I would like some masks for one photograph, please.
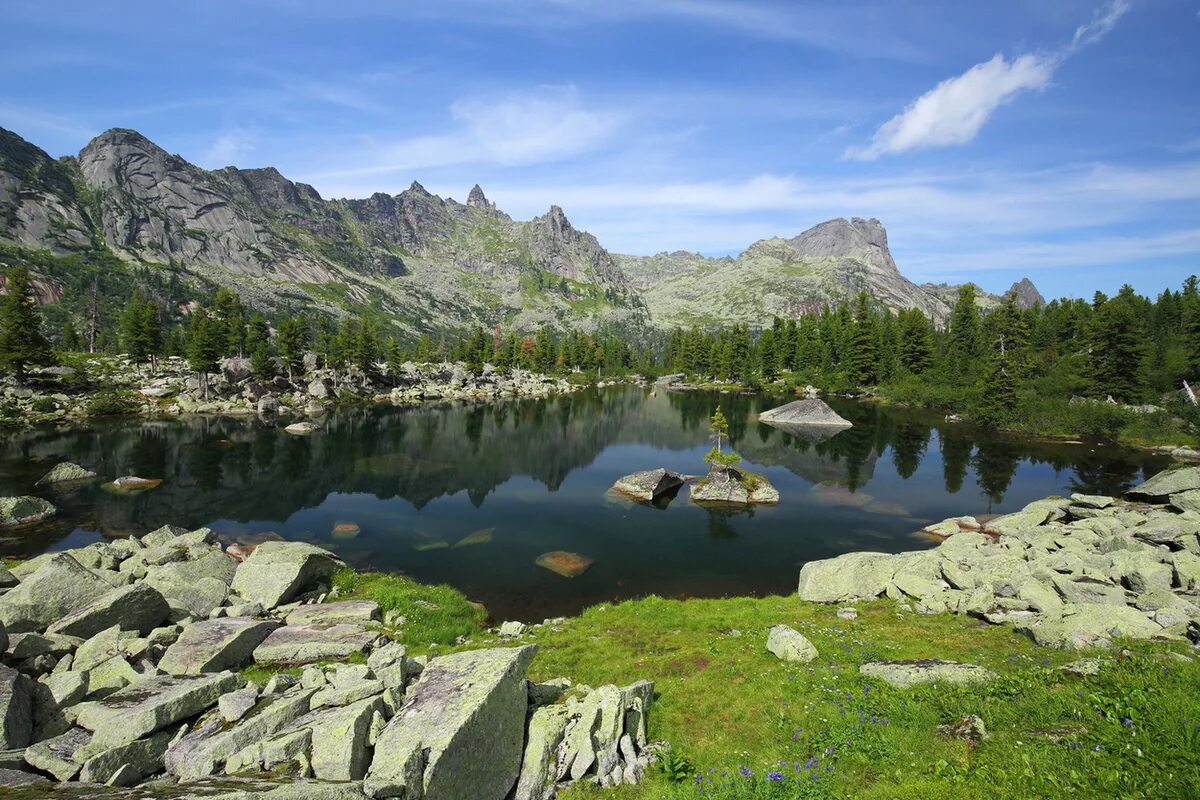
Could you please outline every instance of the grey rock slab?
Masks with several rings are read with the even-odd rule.
[[[637,472],[621,477],[613,484],[612,489],[634,499],[645,502],[651,502],[660,497],[679,488],[684,482],[683,476],[672,471],[662,468]]]
[[[114,744],[132,741],[155,732],[167,726],[195,715],[213,706],[222,695],[238,687],[242,682],[240,676],[229,672],[192,676],[156,676],[142,679],[100,700],[80,704],[77,719],[79,725],[94,732],[98,739]]]
[[[313,713],[309,719],[296,722],[312,729],[310,762],[313,775],[319,779],[335,781],[359,780],[365,776],[373,758],[368,740],[371,723],[375,715],[386,710],[382,698],[374,696],[340,707],[329,708]]]
[[[537,709],[530,717],[527,728],[526,741],[518,781],[511,800],[550,800],[555,796],[556,772],[556,756],[570,717],[570,711],[566,705],[549,705]]]
[[[9,768],[0,768],[0,787],[17,787],[40,784],[47,784],[51,782],[46,778],[44,776],[22,770]]]
[[[256,663],[309,663],[324,659],[343,659],[354,653],[365,652],[378,636],[358,625],[338,624],[300,626],[288,625],[275,629],[254,649],[253,658]]]
[[[77,726],[62,734],[32,745],[25,750],[24,759],[30,765],[38,769],[51,774],[59,782],[69,781],[77,775],[82,765],[81,761],[76,758],[77,752],[91,741],[93,735],[88,731]]]
[[[1067,607],[1064,617],[1053,619],[1039,619],[1017,628],[1031,635],[1038,644],[1061,649],[1078,649],[1110,646],[1113,638],[1121,637],[1139,639],[1155,638],[1163,633],[1162,627],[1153,621],[1144,613],[1132,607],[1101,604],[1078,604]]]
[[[14,527],[36,523],[54,516],[57,512],[56,507],[48,501],[38,497],[30,496],[18,496],[16,497],[0,497],[0,528]]]
[[[169,606],[161,593],[150,585],[142,583],[135,583],[112,590],[87,605],[68,614],[48,627],[47,632],[88,638],[114,625],[126,630],[147,633],[161,623],[169,612]]]
[[[179,637],[164,653],[158,665],[159,669],[173,675],[199,674],[239,668],[250,662],[255,649],[280,625],[277,621],[242,617],[223,617],[195,622],[185,626]]]
[[[344,562],[331,552],[306,543],[267,541],[257,546],[252,554],[238,565],[232,584],[233,590],[243,598],[261,603],[268,610],[288,601],[310,584],[331,575],[345,566]]]
[[[33,731],[33,702],[34,684],[32,680],[11,667],[0,665],[0,750],[24,748],[30,744]]]
[[[980,666],[940,660],[912,660],[910,661],[888,661],[868,662],[861,665],[859,670],[862,675],[879,679],[899,688],[910,688],[917,685],[931,683],[948,683],[956,685],[969,685],[987,682],[996,678],[996,674]]]
[[[106,783],[123,770],[127,779],[134,774],[134,782],[162,770],[165,753],[175,733],[174,729],[159,731],[146,737],[113,745],[96,737],[76,753],[76,758],[83,761],[79,776],[80,781],[95,783]]]
[[[1096,509],[1104,509],[1109,507],[1115,502],[1115,498],[1108,496],[1074,493],[1069,497],[1073,505]]]
[[[1170,505],[1182,512],[1190,512],[1200,514],[1200,489],[1174,493],[1169,496]]]
[[[185,780],[214,774],[230,758],[248,746],[266,739],[310,711],[311,690],[296,690],[285,694],[265,697],[235,725],[227,726],[218,716],[197,726],[171,745],[167,752],[164,762],[167,771]]]
[[[221,696],[218,701],[218,709],[223,720],[228,723],[237,722],[256,705],[259,694],[258,689],[252,685]]]
[[[884,593],[894,573],[895,565],[892,554],[862,552],[848,554],[831,559],[806,562],[800,572],[798,592],[800,599],[814,602],[831,603],[857,599],[871,599]],[[950,541],[966,534],[956,534]]]
[[[96,473],[70,462],[63,462],[58,464],[37,481],[35,485],[41,486],[76,482],[88,480],[97,477]]]
[[[760,422],[785,425],[826,426],[842,429],[852,427],[852,423],[838,415],[827,403],[817,398],[796,400],[781,406],[762,412],[757,416]]]
[[[364,625],[368,623],[380,621],[381,615],[379,605],[374,601],[355,601],[351,600],[303,605],[290,612],[286,618],[287,625],[301,626],[315,624],[337,624],[346,623]]]
[[[357,682],[345,685],[320,689],[312,697],[312,708],[346,706],[359,701],[382,693],[385,687],[380,680],[362,680]]]
[[[21,583],[0,597],[0,622],[9,633],[42,630],[64,616],[87,605],[112,590],[112,586],[87,569],[68,553],[59,553],[44,561],[33,574],[22,578]]]
[[[1126,605],[1126,594],[1122,588],[1106,581],[1084,576],[1073,576],[1054,575],[1052,580],[1055,587],[1066,602],[1074,604],[1106,604],[1122,606]]]
[[[789,662],[808,663],[817,657],[818,652],[815,646],[804,636],[790,627],[783,625],[776,625],[769,630],[766,649],[780,659]]]
[[[527,703],[525,672],[537,649],[533,646],[510,649],[493,649],[458,653],[433,659],[409,692],[403,706],[382,731],[376,744],[375,756],[363,786],[369,797],[422,797],[426,800],[458,800],[467,796],[477,800],[504,800],[516,782],[522,755]]]
[[[178,526],[170,525],[165,525],[148,533],[141,537],[141,541],[147,548],[156,547],[167,545],[177,537],[187,533],[187,529]]]
[[[1153,500],[1167,500],[1171,495],[1200,489],[1200,467],[1187,467],[1183,468],[1164,470],[1129,491],[1130,495],[1147,498]]]

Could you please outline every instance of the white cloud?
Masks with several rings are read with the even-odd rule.
[[[597,150],[612,140],[614,135],[626,123],[626,114],[620,111],[585,107],[575,86],[543,86],[531,91],[510,94],[498,100],[468,98],[455,101],[449,108],[453,129],[442,134],[413,137],[390,143],[373,143],[365,148],[359,164],[311,175],[313,181],[376,175],[466,164],[483,164],[505,167],[557,162]]]
[[[847,149],[846,157],[866,160],[917,149],[963,144],[974,139],[983,125],[1000,106],[1010,102],[1021,93],[1044,88],[1065,59],[1082,48],[1103,38],[1130,8],[1129,0],[1112,0],[1097,11],[1091,21],[1077,28],[1070,42],[1064,47],[1050,53],[1026,53],[1007,61],[1000,53],[988,61],[977,64],[962,74],[945,80],[910,104],[878,129],[867,146]]]
[[[211,168],[217,168],[225,166],[241,164],[244,160],[255,148],[253,135],[246,131],[238,129],[220,134],[211,144],[202,156],[201,164]]]

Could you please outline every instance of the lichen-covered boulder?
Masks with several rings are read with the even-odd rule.
[[[645,502],[651,502],[666,494],[679,488],[684,482],[683,477],[679,474],[664,468],[642,471],[621,477],[612,486],[613,490],[637,500]]]
[[[790,662],[807,663],[816,658],[818,654],[816,647],[804,636],[786,625],[776,625],[769,630],[766,646],[769,652],[782,660]]]
[[[43,561],[38,568],[0,598],[0,622],[8,632],[40,631],[70,613],[84,607],[111,591],[113,587],[83,566],[70,553],[58,553]]]
[[[1138,497],[1163,501],[1167,500],[1171,495],[1200,489],[1200,467],[1188,467],[1179,469],[1166,470],[1155,475],[1146,481],[1130,490],[1129,494]]]
[[[318,624],[354,624],[363,625],[380,620],[381,612],[378,603],[369,600],[363,601],[351,600],[303,605],[290,612],[286,619],[287,624],[300,626]]]
[[[0,665],[0,750],[10,750],[29,746],[33,730],[33,680],[8,666]]]
[[[158,676],[147,678],[96,701],[90,701],[79,705],[78,724],[94,733],[99,740],[113,744],[134,741],[194,715],[214,705],[220,696],[241,685],[242,679],[236,674],[224,672],[195,676]]]
[[[940,660],[912,660],[910,661],[888,661],[868,662],[861,665],[859,670],[862,675],[878,679],[902,689],[921,684],[942,682],[957,685],[968,685],[987,682],[996,678],[996,674],[980,666]]]
[[[409,693],[403,706],[382,731],[376,743],[375,756],[363,785],[368,797],[422,797],[426,800],[504,800],[515,784],[521,762],[527,703],[525,672],[537,649],[533,645],[514,649],[493,649],[458,653],[432,660]]]
[[[546,800],[553,797],[556,778],[556,754],[570,718],[570,711],[566,705],[557,704],[540,707],[530,716],[526,737],[526,742],[517,785],[511,800]]]
[[[309,585],[332,574],[345,567],[345,563],[331,552],[306,543],[267,541],[257,546],[252,554],[238,565],[232,584],[233,590],[244,598],[262,603],[264,608],[270,609],[288,601]]]
[[[258,663],[304,664],[326,659],[344,659],[355,653],[364,653],[378,636],[358,625],[348,624],[316,624],[303,626],[288,625],[275,629],[254,649],[253,658]]]
[[[137,582],[108,592],[82,608],[68,614],[49,626],[46,632],[88,638],[116,624],[123,630],[134,631],[145,634],[160,624],[167,616],[170,610],[166,600],[158,590],[148,584]]]
[[[254,650],[280,624],[276,621],[241,617],[224,617],[196,622],[185,627],[179,637],[164,653],[158,665],[160,670],[173,675],[190,675],[240,668],[251,661]]]
[[[71,462],[63,462],[58,464],[37,481],[36,485],[40,486],[78,482],[88,480],[97,477],[96,473]]]
[[[33,524],[54,516],[57,512],[56,507],[48,501],[38,497],[30,496],[17,496],[15,497],[0,497],[0,528],[11,527]]]
[[[895,563],[892,556],[884,553],[858,552],[843,555],[835,558],[807,562],[801,569],[798,590],[800,599],[816,602],[830,603],[858,599],[871,599],[884,593],[894,573]]]

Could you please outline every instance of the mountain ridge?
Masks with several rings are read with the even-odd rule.
[[[14,133],[0,128],[0,242],[65,257],[108,252],[130,267],[158,269],[238,290],[249,304],[272,313],[317,308],[336,314],[372,314],[406,337],[470,327],[615,329],[637,333],[678,324],[769,323],[770,317],[810,313],[866,289],[882,307],[920,309],[939,321],[949,312],[945,301],[902,276],[888,250],[886,232],[877,219],[829,219],[789,239],[773,238],[753,243],[739,256],[712,259],[682,251],[654,256],[627,256],[608,252],[592,234],[575,228],[559,205],[527,221],[513,220],[474,184],[463,203],[428,192],[417,180],[398,194],[377,193],[362,199],[325,199],[313,186],[288,179],[274,167],[204,169],[170,153],[133,129],[113,127],[92,139],[76,155],[55,159]],[[737,298],[749,290],[766,300],[748,305]],[[1027,280],[1013,289],[1041,298]]]

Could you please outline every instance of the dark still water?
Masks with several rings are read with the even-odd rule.
[[[400,571],[422,581],[450,583],[487,606],[495,619],[534,620],[575,611],[594,602],[649,594],[699,596],[790,592],[803,562],[854,550],[902,551],[933,544],[913,533],[926,523],[954,515],[1010,511],[1049,493],[1117,493],[1165,465],[1160,458],[1099,445],[1051,443],[985,433],[926,414],[845,402],[832,405],[855,426],[816,444],[754,421],[757,413],[786,399],[615,388],[544,400],[412,408],[372,407],[337,411],[310,437],[297,437],[251,420],[201,418],[161,421],[102,421],[83,427],[0,433],[0,494],[37,494],[52,500],[61,510],[54,522],[0,539],[3,556],[23,556],[151,530],[166,523],[211,527],[226,541],[258,541],[268,532],[329,547],[355,566]],[[730,421],[731,439],[749,468],[766,474],[782,494],[779,506],[738,512],[702,508],[688,502],[685,490],[663,510],[607,495],[607,488],[622,474],[662,466],[690,474],[704,472],[708,418],[719,401]],[[165,479],[160,488],[135,496],[112,495],[93,485],[66,492],[33,487],[36,480],[60,459],[81,463],[107,480],[126,474]],[[534,564],[539,555],[558,549],[595,559],[587,573],[568,579]]]

